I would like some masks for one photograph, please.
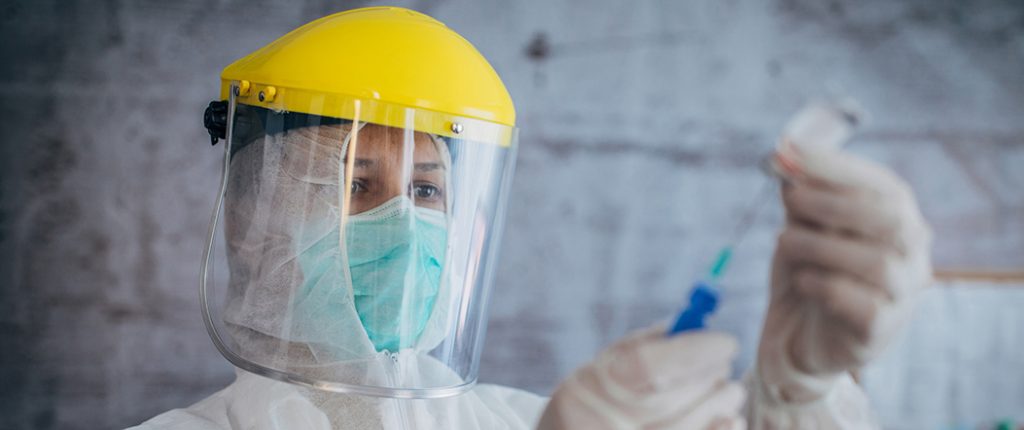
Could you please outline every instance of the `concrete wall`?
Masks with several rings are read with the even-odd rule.
[[[872,112],[872,119],[850,149],[887,163],[910,180],[937,232],[934,256],[941,265],[1024,267],[1024,28],[1024,8],[1020,2],[890,1],[845,2],[808,0],[675,2],[467,1],[397,2],[436,16],[476,44],[504,78],[519,110],[522,143],[481,372],[482,379],[548,394],[557,381],[617,336],[671,314],[763,180],[755,167],[784,121],[807,99],[836,90],[856,97]],[[4,132],[0,163],[0,428],[96,428],[125,426],[204,397],[231,381],[231,367],[215,352],[200,323],[196,292],[197,268],[218,179],[220,150],[210,148],[199,118],[205,103],[216,95],[219,69],[308,20],[361,4],[341,2],[198,1],[166,2],[7,1],[0,4],[0,116]],[[997,286],[961,283],[932,290],[909,335],[865,375],[885,422],[896,429],[981,422],[1024,411],[1023,285]],[[726,281],[727,301],[713,324],[737,333],[746,348],[737,369],[748,366],[763,310],[766,270],[781,212],[774,204],[751,230]],[[897,391],[886,381],[902,380]]]

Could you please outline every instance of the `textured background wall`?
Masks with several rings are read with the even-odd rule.
[[[548,393],[560,378],[625,331],[668,316],[731,228],[736,214],[763,180],[755,167],[781,125],[807,99],[835,89],[856,96],[874,115],[850,148],[894,167],[913,184],[938,234],[934,252],[939,264],[1024,267],[1024,29],[1024,6],[1019,2],[893,1],[636,1],[463,1],[397,2],[434,15],[475,43],[504,78],[521,114],[522,141],[481,379]],[[196,289],[197,269],[218,177],[220,150],[210,149],[200,122],[201,109],[216,94],[219,69],[308,20],[361,4],[340,2],[193,1],[171,2],[7,1],[0,3],[0,117],[3,132],[0,167],[0,428],[99,428],[131,425],[169,408],[186,406],[229,383],[233,374],[208,341],[199,318]],[[1024,288],[961,283],[931,290],[909,333],[865,377],[882,417],[894,428],[935,428],[957,422],[975,423],[1024,412]],[[780,211],[774,206],[740,249],[726,284],[728,300],[713,324],[738,334],[747,348],[737,368],[748,366],[763,310],[766,272]]]

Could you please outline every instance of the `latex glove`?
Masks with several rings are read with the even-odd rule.
[[[826,398],[841,381],[847,391],[856,389],[847,373],[861,367],[877,356],[909,317],[916,295],[931,282],[930,231],[919,211],[910,187],[889,170],[877,164],[844,152],[801,149],[793,147],[801,172],[783,187],[782,196],[788,221],[779,238],[773,262],[771,297],[758,353],[756,390],[767,396],[764,400],[790,406],[813,403]],[[754,409],[766,410],[764,405],[753,404]],[[751,416],[751,422],[762,418]]]
[[[697,332],[667,337],[663,326],[655,326],[634,333],[605,350],[592,362],[580,368],[557,388],[542,416],[538,428],[545,430],[568,429],[742,429],[746,426],[740,414],[746,391],[738,384],[728,380],[732,363],[737,351],[737,343],[734,338],[721,333]]]

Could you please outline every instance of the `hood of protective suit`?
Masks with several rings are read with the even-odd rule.
[[[345,240],[339,221],[348,217],[348,232],[360,225],[360,218],[368,224],[414,212],[417,219],[433,218],[420,224],[436,227],[444,234],[446,212],[417,208],[402,196],[390,199],[387,203],[360,214],[342,214],[337,202],[345,167],[343,159],[350,141],[351,125],[331,126],[344,136],[340,147],[328,145],[317,128],[298,129],[260,139],[242,148],[232,156],[229,187],[225,195],[225,222],[230,281],[225,307],[224,318],[237,345],[254,356],[271,362],[284,359],[291,366],[327,366],[337,362],[359,360],[375,361],[377,355],[386,353],[377,350],[357,309],[350,252],[369,246]],[[413,341],[389,353],[416,353],[430,350],[441,341],[449,313],[450,283],[440,281],[439,271],[429,302],[420,304],[412,332]],[[432,139],[447,169],[451,157],[443,140]]]

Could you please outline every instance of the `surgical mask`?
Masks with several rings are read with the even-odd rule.
[[[303,332],[333,333],[337,336],[350,336],[340,332],[351,326],[347,322],[352,306],[376,351],[396,351],[414,346],[429,321],[439,291],[447,239],[446,219],[443,212],[414,206],[409,197],[399,196],[373,209],[349,217],[346,232],[346,251],[351,282],[351,293],[345,288],[336,228],[299,253],[298,260],[303,276],[302,287],[294,297],[295,329]]]
[[[393,352],[413,346],[425,328],[433,309],[440,287],[447,237],[445,214],[439,211],[415,206],[408,197],[399,196],[374,209],[349,217],[346,232],[347,253],[355,308],[371,342],[378,351],[388,350]]]

